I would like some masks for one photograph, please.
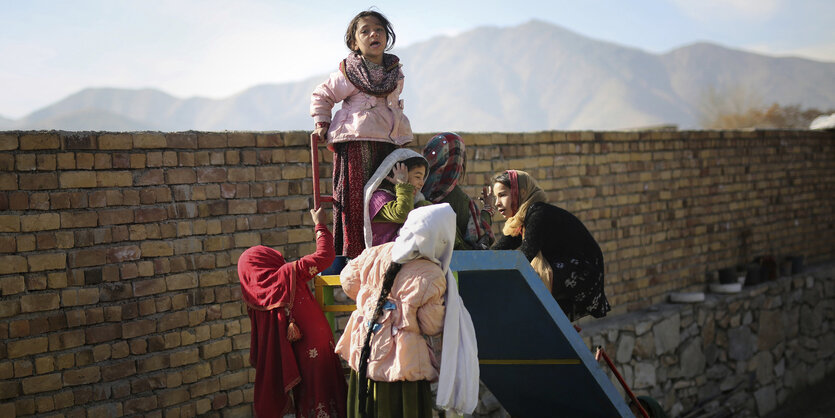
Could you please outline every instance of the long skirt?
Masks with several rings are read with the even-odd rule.
[[[569,258],[562,260],[555,260],[550,263],[553,270],[553,286],[552,293],[565,314],[572,322],[589,315],[599,318],[604,316],[611,309],[608,301],[604,293],[604,271],[602,259],[583,260],[574,258]]]
[[[353,141],[334,144],[333,181],[333,195],[334,243],[336,254],[352,258],[358,256],[365,248],[363,229],[364,193],[364,186],[382,162],[397,146],[391,143],[372,141]]]
[[[288,312],[284,306],[267,311],[248,309],[251,325],[250,361],[256,370],[254,397],[255,416],[259,418],[281,417],[293,410],[297,418],[310,417],[344,417],[346,413],[347,387],[341,362],[334,351],[335,345],[330,326],[306,284],[299,281],[292,308],[292,315],[301,333],[301,339],[292,343],[287,339],[287,330],[289,323]],[[278,269],[281,265],[271,266],[262,265],[257,267]]]
[[[348,417],[358,417],[363,416],[369,418],[399,417],[410,418],[433,417],[433,398],[429,382],[425,380],[415,381],[379,382],[367,380],[369,386],[365,409],[365,415],[360,415],[360,408],[358,395],[359,383],[359,377],[357,371],[351,370],[348,385]]]

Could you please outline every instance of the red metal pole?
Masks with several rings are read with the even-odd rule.
[[[312,160],[313,182],[314,209],[319,209],[320,205],[320,188],[319,181],[318,158],[318,148],[319,136],[314,133],[311,136],[311,156]]]
[[[639,410],[644,418],[649,418],[649,415],[635,395],[628,386],[625,381],[601,346],[598,345],[595,358],[598,362],[601,356],[603,358],[610,369],[611,369],[633,403]]]
[[[329,195],[324,196],[320,195],[319,172],[318,146],[319,138],[317,134],[313,133],[311,136],[311,153],[313,177],[313,186],[314,208],[317,209],[320,207],[322,202],[333,202],[333,197]]]

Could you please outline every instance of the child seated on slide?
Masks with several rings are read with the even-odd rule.
[[[398,232],[412,209],[431,204],[431,202],[426,201],[420,191],[423,185],[428,165],[426,159],[420,154],[407,148],[400,148],[395,150],[386,157],[365,186],[364,191],[365,210],[364,217],[364,231],[366,248],[393,241],[397,236]]]

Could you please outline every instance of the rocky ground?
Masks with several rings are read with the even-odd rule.
[[[775,411],[767,415],[766,418],[792,418],[796,417],[815,418],[835,417],[835,378],[835,374],[830,374],[821,382],[813,386],[804,389],[799,393],[789,398],[786,402]]]

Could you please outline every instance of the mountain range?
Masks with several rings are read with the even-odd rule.
[[[549,23],[536,20],[512,27],[482,27],[454,36],[440,36],[397,50],[406,76],[404,93],[405,111],[416,133],[449,130],[475,132],[493,131],[584,130],[611,130],[670,124],[683,128],[697,128],[707,92],[731,95],[743,93],[764,104],[776,103],[823,109],[835,108],[835,64],[792,57],[772,57],[699,42],[659,54],[586,37]],[[0,118],[0,129],[48,129],[126,131],[147,130],[171,131],[194,130],[310,130],[313,122],[309,115],[310,92],[328,76],[323,73],[297,82],[258,85],[224,99],[180,98],[152,89],[87,88],[17,120]]]

